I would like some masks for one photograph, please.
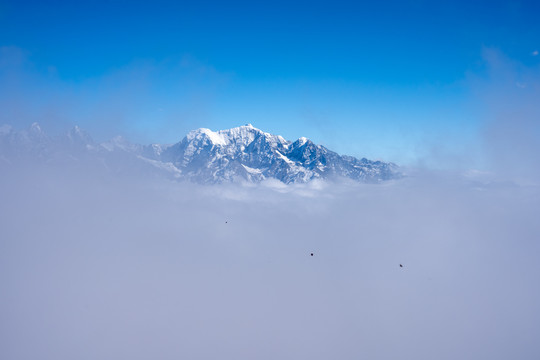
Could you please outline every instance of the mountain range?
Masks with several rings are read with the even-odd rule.
[[[75,127],[62,136],[49,137],[36,122],[27,129],[18,131],[7,125],[0,126],[0,163],[12,165],[24,159],[37,159],[47,163],[64,162],[79,162],[85,159],[100,160],[106,167],[115,171],[128,163],[135,164],[178,179],[184,179],[206,184],[243,181],[258,182],[268,179],[276,179],[284,183],[304,183],[314,179],[327,179],[346,178],[364,182],[380,182],[401,177],[398,166],[390,162],[376,161],[338,154],[303,137],[293,141],[289,141],[278,135],[272,135],[256,128],[250,124],[226,130],[214,131],[204,128],[191,131],[180,142],[170,145],[155,144],[147,145],[134,144],[121,137],[116,137],[105,143],[95,143],[90,135],[79,127]]]

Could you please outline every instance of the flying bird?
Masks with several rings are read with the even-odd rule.
[[[309,254],[312,256],[314,256],[314,254],[312,253]]]
[[[400,268],[403,268],[403,266],[404,265],[400,264]]]

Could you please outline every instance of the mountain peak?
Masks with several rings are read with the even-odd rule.
[[[207,128],[200,128],[195,130],[190,131],[186,137],[188,141],[208,139],[212,144],[217,145],[225,145],[226,142],[222,135]]]
[[[92,137],[85,131],[80,128],[80,127],[76,125],[68,131],[66,135],[70,143],[75,144],[84,145],[88,145],[93,143]]]
[[[297,140],[298,146],[302,146],[306,143],[311,141],[307,138],[305,137],[301,137]]]
[[[228,129],[217,131],[220,133],[233,133],[252,132],[256,132],[263,133],[263,131],[259,129],[254,127],[252,124],[247,124],[245,125],[236,127]]]
[[[39,124],[40,123],[35,122],[34,123],[33,122],[29,128],[29,131],[33,133],[41,133],[43,132]]]
[[[269,134],[265,133],[261,130],[256,128],[250,124],[224,130],[213,131],[207,128],[201,128],[190,131],[186,137],[186,141],[192,141],[203,142],[207,141],[213,145],[226,146],[232,143],[241,143],[245,145],[253,141],[256,136],[259,135],[272,136]]]
[[[340,155],[314,143],[306,137],[302,137],[294,142],[287,141],[283,137],[264,132],[250,124],[215,132],[205,127],[191,131],[182,141],[168,148],[161,155],[161,161],[169,162],[189,178],[199,182],[210,183],[229,181],[239,178],[253,182],[271,178],[277,179],[285,183],[304,182],[318,178],[345,177],[361,181],[376,182],[398,177],[397,166],[389,163],[359,160],[353,157]]]

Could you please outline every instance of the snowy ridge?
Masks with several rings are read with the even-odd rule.
[[[107,163],[108,168],[125,167],[127,163],[137,162],[176,179],[185,179],[206,184],[238,181],[259,182],[266,179],[276,179],[284,183],[303,183],[315,179],[326,179],[342,177],[364,182],[378,182],[401,177],[397,165],[390,163],[339,155],[303,137],[293,142],[285,140],[282,136],[266,133],[250,124],[226,130],[214,131],[204,128],[191,131],[178,143],[171,145],[152,144],[146,146],[134,144],[119,136],[101,144],[94,143],[91,136],[76,126],[63,136],[50,139],[35,122],[28,130],[16,131],[9,126],[0,126],[0,154],[5,163],[24,156],[44,159],[48,160],[67,157],[74,159],[93,157]]]

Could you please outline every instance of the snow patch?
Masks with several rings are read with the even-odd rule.
[[[242,166],[248,173],[253,174],[260,174],[263,172],[261,171],[263,170],[259,169],[252,168],[242,164]]]
[[[298,140],[300,146],[304,145],[308,140],[306,137],[300,137]]]
[[[276,150],[277,155],[286,162],[290,164],[294,164],[294,162],[284,155],[280,153],[280,152]]]
[[[202,132],[207,135],[212,143],[216,145],[226,145],[227,142],[226,141],[222,134],[217,133],[212,131],[208,129],[202,129]]]

